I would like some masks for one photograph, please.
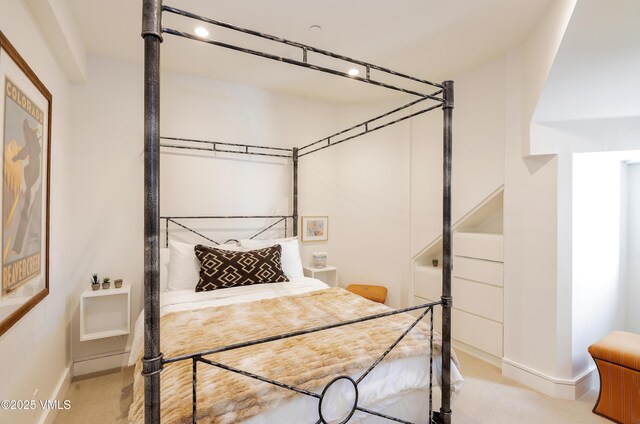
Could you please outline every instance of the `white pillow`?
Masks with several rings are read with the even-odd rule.
[[[168,277],[168,291],[185,290],[194,290],[199,280],[200,263],[196,256],[194,251],[195,245],[171,240],[169,242],[169,251],[170,257]],[[211,247],[224,250],[237,251],[243,250],[240,246],[230,245],[216,245]]]
[[[299,247],[299,243],[297,237],[290,237],[292,238],[265,240],[260,240],[246,239],[240,240],[241,246],[246,249],[251,250],[259,249],[272,246],[276,244],[280,244],[282,248],[282,269],[289,279],[304,277],[304,276]]]
[[[168,289],[168,272],[170,260],[170,252],[168,248],[160,248],[160,292],[166,292]]]

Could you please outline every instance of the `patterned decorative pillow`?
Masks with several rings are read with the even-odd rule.
[[[217,289],[248,285],[289,281],[282,269],[281,259],[282,253],[282,248],[279,244],[271,247],[245,252],[226,251],[196,244],[194,251],[201,265],[199,274],[200,278],[195,290],[196,292],[216,290]]]

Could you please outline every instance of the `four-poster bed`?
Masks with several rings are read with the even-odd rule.
[[[242,28],[163,5],[161,0],[143,0],[143,30],[145,57],[145,178],[144,235],[145,239],[144,290],[144,353],[141,360],[144,383],[144,421],[149,424],[161,422],[160,378],[165,365],[188,362],[192,363],[192,422],[198,418],[197,386],[198,364],[203,364],[317,399],[318,403],[318,423],[327,423],[323,414],[323,401],[330,386],[339,381],[351,383],[356,397],[349,414],[342,422],[346,423],[356,411],[398,422],[410,422],[363,407],[358,404],[359,383],[402,342],[416,335],[406,337],[412,329],[424,325],[419,322],[428,315],[430,320],[425,343],[429,342],[429,421],[436,423],[451,423],[451,417],[451,181],[453,82],[434,83],[372,64],[266,34]],[[224,219],[270,218],[276,221],[251,238],[280,223],[284,223],[286,235],[290,219],[293,236],[298,236],[298,168],[300,158],[439,108],[443,109],[443,270],[442,299],[437,302],[401,309],[372,309],[364,316],[345,316],[341,321],[324,323],[248,340],[239,340],[224,346],[212,346],[193,352],[167,357],[160,351],[160,247],[161,219],[165,221],[166,246],[170,223],[197,234],[183,222],[189,219]],[[386,113],[301,147],[285,148],[160,136],[160,48],[163,33],[245,53],[337,76],[415,96],[416,100]],[[291,159],[293,172],[293,200],[291,215],[269,216],[161,217],[159,203],[159,163],[161,146],[167,148],[268,156]],[[280,341],[312,335],[319,338],[321,333],[389,317],[404,320],[410,325],[390,345],[356,380],[348,375],[340,374],[318,389],[321,393],[304,389],[212,360],[210,355],[252,347],[257,348]],[[297,60],[200,37],[162,26],[163,12],[172,14],[300,49],[302,60]],[[441,355],[441,406],[439,412],[431,412],[431,379],[434,344],[433,327],[433,307],[442,306],[442,339],[438,349]],[[352,76],[343,71],[310,63],[309,52],[362,67],[365,71],[365,77]],[[411,87],[395,85],[372,77],[372,72],[410,83]],[[419,318],[408,317],[405,312],[420,311]],[[205,237],[215,245],[219,242]],[[391,117],[403,113],[400,117]]]

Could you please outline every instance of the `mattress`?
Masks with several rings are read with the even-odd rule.
[[[381,362],[359,386],[359,398],[358,405],[410,421],[428,421],[428,404],[429,356],[424,355]],[[207,307],[233,304],[306,293],[327,288],[327,284],[315,279],[301,277],[285,283],[275,283],[237,287],[207,292],[179,291],[162,292],[160,298],[161,314]],[[280,423],[284,424],[315,423],[317,420],[318,400],[305,396],[298,396],[270,410],[244,421],[250,424]],[[143,321],[141,313],[136,323],[129,364],[134,365],[143,347]],[[349,422],[375,423],[389,421],[357,411]],[[454,394],[460,390],[463,379],[457,367],[452,362],[451,371],[452,390]],[[433,387],[437,387],[440,380],[442,364],[439,356],[434,356]],[[326,411],[328,415],[340,416],[344,409],[338,401],[334,406],[329,405]],[[347,397],[348,386],[337,387],[332,396],[336,398]],[[351,376],[356,378],[362,373],[360,371]]]

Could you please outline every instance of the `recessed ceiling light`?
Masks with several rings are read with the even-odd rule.
[[[322,29],[323,28],[319,25],[315,24],[309,27],[310,30],[315,31],[321,31]]]
[[[359,70],[355,68],[352,68],[348,70],[348,74],[351,76],[357,76],[360,72]]]
[[[204,38],[208,36],[209,35],[209,31],[206,28],[202,27],[197,27],[194,29],[194,33],[198,36]]]

